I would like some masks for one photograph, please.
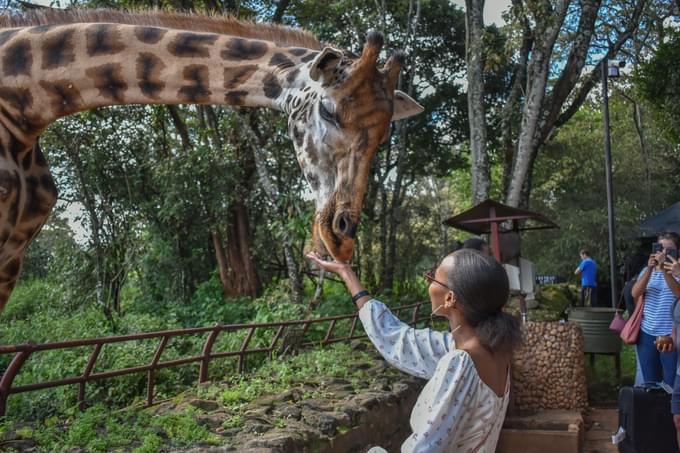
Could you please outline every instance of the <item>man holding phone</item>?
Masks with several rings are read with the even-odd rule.
[[[584,248],[580,250],[581,261],[574,273],[577,275],[581,274],[581,287],[580,306],[586,306],[586,301],[589,301],[589,305],[592,307],[597,307],[597,271],[598,267],[595,261],[592,259],[588,250]]]

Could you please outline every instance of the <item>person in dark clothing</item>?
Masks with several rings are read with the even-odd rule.
[[[490,246],[482,239],[478,237],[473,237],[464,241],[462,247],[464,249],[472,249],[480,251],[483,255],[490,256],[492,255]]]

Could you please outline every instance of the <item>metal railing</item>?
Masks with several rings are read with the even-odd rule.
[[[286,328],[298,328],[299,348],[349,341],[366,337],[366,334],[355,335],[358,318],[357,314],[293,321],[288,321],[252,324],[216,325],[212,327],[191,328],[108,337],[39,344],[29,343],[14,345],[0,346],[0,354],[15,354],[0,378],[0,416],[5,416],[8,397],[13,394],[35,391],[69,385],[78,385],[78,402],[81,409],[85,407],[86,384],[91,381],[102,380],[130,374],[147,373],[146,394],[146,406],[153,405],[156,370],[193,363],[199,363],[198,383],[208,382],[208,373],[210,362],[216,358],[238,357],[238,373],[244,373],[246,356],[259,353],[267,353],[270,360],[277,349],[277,343],[283,338]],[[40,351],[73,349],[86,346],[94,346],[82,374],[54,380],[13,386],[13,382],[28,358]],[[149,364],[98,372],[93,371],[104,345],[141,340],[146,339],[160,339]],[[208,333],[200,355],[178,358],[173,360],[161,361],[161,357],[170,338],[202,333]],[[248,331],[238,351],[213,352],[213,346],[220,332]],[[257,329],[275,329],[276,331],[268,347],[247,349]],[[406,310],[412,309],[409,324],[414,326],[420,321],[429,320],[429,316],[418,319],[420,307],[430,302],[420,302],[398,307],[391,309],[398,317]],[[303,342],[311,324],[329,323],[324,340]],[[338,321],[352,319],[349,335],[341,337],[334,337],[333,333]]]

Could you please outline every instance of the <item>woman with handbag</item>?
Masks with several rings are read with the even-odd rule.
[[[680,243],[680,237],[675,233],[665,233],[660,235],[647,264],[646,268],[642,270],[632,290],[632,294],[637,304],[644,303],[636,349],[644,381],[649,382],[657,382],[662,380],[670,386],[674,385],[677,363],[677,354],[669,347],[673,324],[671,312],[675,299],[680,297],[680,280],[669,273],[663,268],[667,255],[676,256]]]

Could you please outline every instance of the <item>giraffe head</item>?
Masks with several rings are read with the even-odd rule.
[[[378,146],[387,139],[390,121],[405,118],[422,112],[423,108],[407,95],[395,89],[404,57],[401,52],[395,52],[381,69],[376,64],[383,42],[382,34],[370,31],[361,56],[327,46],[296,73],[289,92],[284,94],[284,110],[289,113],[288,128],[296,150],[298,161],[315,197],[316,209],[313,231],[314,245],[319,252],[326,252],[336,259],[346,261],[351,258],[364,195],[368,182],[370,164]]]

